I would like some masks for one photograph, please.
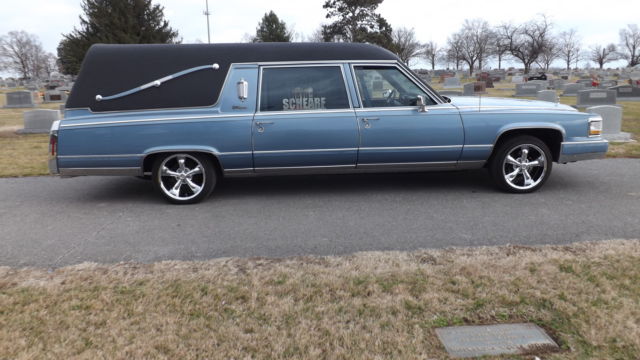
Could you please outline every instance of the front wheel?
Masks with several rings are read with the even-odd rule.
[[[209,196],[216,184],[216,173],[213,167],[212,161],[206,156],[199,154],[194,154],[178,153],[158,157],[155,162],[153,167],[152,178],[154,186],[163,196],[168,201],[175,204],[191,204],[199,202]]]
[[[549,148],[544,142],[537,138],[532,136],[519,136],[505,142],[496,149],[496,153],[490,162],[489,169],[492,177],[499,188],[505,191],[515,193],[529,193],[538,190],[546,181],[549,177],[552,169],[552,157]]]

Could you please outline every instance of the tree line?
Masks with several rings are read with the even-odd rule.
[[[585,49],[578,33],[575,29],[559,32],[554,32],[554,25],[547,16],[541,15],[523,24],[505,23],[493,26],[483,19],[466,19],[460,29],[449,37],[444,45],[433,42],[422,43],[418,40],[414,29],[403,27],[394,28],[377,10],[384,0],[326,0],[323,6],[328,23],[320,26],[314,33],[307,37],[297,34],[272,11],[266,13],[258,24],[254,35],[247,36],[246,40],[256,42],[284,42],[301,41],[324,42],[360,42],[376,44],[392,51],[406,64],[416,59],[425,60],[434,70],[438,64],[451,69],[459,70],[465,67],[472,73],[476,70],[486,68],[489,61],[496,61],[499,69],[506,59],[522,63],[525,73],[529,73],[534,65],[547,71],[554,61],[561,60],[568,70],[584,60],[594,61],[601,69],[609,62],[625,59],[630,67],[640,64],[640,31],[637,25],[631,24],[619,31],[620,44],[598,44]],[[77,74],[87,50],[94,43],[182,43],[178,31],[170,26],[164,15],[164,8],[147,0],[82,0],[81,6],[84,13],[80,16],[80,26],[63,37],[57,49],[57,56],[44,52],[37,37],[22,31],[15,31],[0,37],[0,70],[11,71],[25,78],[40,78],[49,75],[59,67],[64,74]]]

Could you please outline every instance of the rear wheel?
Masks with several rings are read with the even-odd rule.
[[[191,204],[199,202],[209,196],[216,184],[216,174],[212,162],[208,157],[198,154],[177,153],[158,157],[155,162],[153,167],[152,178],[154,186],[163,196],[168,201],[175,204]]]
[[[537,138],[532,136],[518,136],[503,143],[497,150],[489,165],[489,169],[492,177],[499,188],[505,191],[515,193],[529,193],[538,190],[546,181],[550,175],[552,167],[552,158],[551,153],[548,147],[544,142]]]

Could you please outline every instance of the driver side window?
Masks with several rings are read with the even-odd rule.
[[[364,108],[417,106],[417,95],[424,95],[428,104],[436,104],[429,96],[395,66],[355,66],[354,69],[358,87]]]

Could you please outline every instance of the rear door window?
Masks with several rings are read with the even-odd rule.
[[[293,67],[266,67],[262,69],[262,76],[260,102],[260,112],[279,111],[317,111],[339,109],[350,109],[350,104],[341,67],[337,66],[297,66]]]

